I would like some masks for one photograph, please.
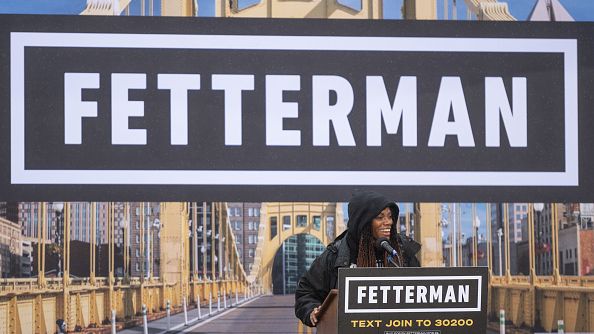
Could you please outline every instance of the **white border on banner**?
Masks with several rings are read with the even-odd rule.
[[[578,131],[578,84],[577,39],[515,38],[378,37],[215,35],[131,34],[94,33],[12,32],[10,44],[11,106],[11,184],[55,184],[180,185],[322,185],[332,186],[349,185],[414,186],[579,186]],[[561,172],[497,171],[342,171],[254,170],[80,170],[25,169],[25,90],[25,47],[141,48],[154,49],[211,49],[234,50],[366,51],[459,52],[524,53],[561,53],[564,57],[565,137],[565,170]]]
[[[429,313],[440,312],[481,312],[482,290],[482,276],[435,276],[431,277],[423,276],[408,276],[406,277],[345,277],[345,313],[414,313],[425,312]],[[406,308],[384,309],[349,309],[349,285],[351,281],[429,281],[452,280],[457,280],[476,280],[478,283],[478,291],[477,306],[468,308],[422,308],[418,309]]]

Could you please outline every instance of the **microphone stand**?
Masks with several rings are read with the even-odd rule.
[[[388,261],[393,265],[395,266],[393,267],[400,267],[394,260],[392,255],[389,254],[388,257]],[[399,260],[399,257],[397,253],[395,254],[398,258]]]

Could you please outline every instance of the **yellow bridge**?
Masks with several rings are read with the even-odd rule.
[[[70,276],[70,266],[78,257],[70,251],[70,204],[66,202],[64,208],[63,277],[45,278],[45,229],[39,229],[38,277],[28,279],[4,279],[0,285],[0,333],[54,333],[56,319],[65,319],[69,329],[95,327],[110,323],[111,312],[115,311],[118,324],[122,325],[140,315],[144,304],[149,315],[162,313],[169,302],[175,310],[182,307],[185,298],[187,305],[204,304],[213,296],[241,296],[272,292],[272,261],[279,248],[289,237],[301,234],[311,234],[326,245],[344,230],[342,207],[334,203],[262,203],[255,260],[251,272],[246,273],[237,250],[225,203],[160,203],[160,277],[131,277],[128,256],[124,255],[124,263],[115,264],[116,204],[108,203],[108,225],[109,277],[95,277],[96,262],[94,239],[90,243],[90,277],[74,278]],[[594,277],[560,276],[558,269],[553,271],[553,276],[535,276],[534,238],[530,238],[530,276],[511,276],[509,265],[509,239],[505,238],[505,274],[501,276],[490,275],[489,292],[489,316],[495,320],[501,308],[506,311],[506,319],[517,327],[541,328],[549,332],[556,329],[558,320],[563,319],[567,332],[594,332]],[[443,266],[441,231],[442,217],[441,206],[436,203],[417,203],[406,217],[406,230],[424,245],[419,257],[424,266]],[[128,249],[127,237],[130,217],[126,213],[123,221],[124,249]],[[493,263],[491,251],[493,245],[487,246],[487,263]],[[529,230],[534,232],[534,218],[529,210]],[[553,233],[553,254],[558,253],[557,236]],[[48,204],[40,203],[41,218],[45,216]],[[124,272],[116,278],[115,267],[124,267]],[[125,213],[130,210],[128,203],[120,203]],[[215,233],[201,233],[201,238],[192,238],[200,230]],[[300,217],[305,217],[306,224],[300,224]],[[89,232],[95,236],[97,232],[93,229]],[[411,228],[409,218],[415,221]],[[97,210],[93,202],[91,210]],[[141,249],[145,247],[141,238]],[[506,229],[509,223],[505,218]]]
[[[37,277],[28,279],[3,279],[0,285],[0,333],[54,333],[56,319],[65,319],[69,328],[98,326],[109,321],[111,312],[115,310],[117,319],[124,323],[140,314],[144,304],[150,317],[166,308],[168,300],[174,308],[180,308],[185,298],[187,305],[207,301],[212,296],[236,294],[247,295],[271,292],[273,259],[281,244],[291,236],[302,233],[311,234],[326,244],[343,230],[341,208],[332,203],[267,203],[263,205],[255,260],[251,272],[246,272],[239,256],[224,203],[160,203],[161,230],[159,276],[132,277],[128,252],[124,252],[123,273],[116,275],[114,204],[109,205],[110,219],[107,227],[109,267],[107,277],[95,277],[96,263],[95,230],[91,230],[89,277],[79,278],[70,276],[70,265],[79,258],[70,251],[69,204],[65,203],[64,247],[60,251],[64,265],[62,277],[45,277],[46,229],[39,229],[37,253]],[[530,276],[512,276],[509,267],[509,238],[505,232],[505,273],[495,277],[491,268],[489,287],[489,316],[496,320],[501,309],[505,310],[506,319],[517,327],[533,328],[542,327],[546,332],[557,329],[557,320],[564,319],[567,332],[594,332],[594,277],[559,276],[558,249],[558,220],[553,218],[553,274],[545,277],[536,275],[533,209],[529,208]],[[383,19],[383,0],[363,0],[358,11],[333,0],[263,0],[246,8],[240,9],[237,1],[215,0],[215,15],[222,17],[289,17]],[[408,214],[406,228],[424,246],[419,258],[424,266],[444,266],[440,205],[433,203],[418,203],[413,207],[414,227],[409,230]],[[514,20],[505,4],[494,0],[465,0],[469,13],[481,20]],[[99,0],[89,2],[82,15],[112,15],[129,14],[130,0]],[[436,0],[405,0],[401,9],[406,19],[436,19]],[[195,16],[198,10],[197,0],[162,0],[161,16]],[[493,264],[492,245],[489,225],[487,254],[488,264]],[[202,240],[190,239],[190,235],[196,236],[199,229],[213,231],[210,236],[202,232]],[[297,225],[297,216],[308,216],[307,225]],[[130,236],[124,227],[124,249],[128,249]],[[43,202],[39,215],[46,218],[47,205]],[[140,238],[140,253],[145,252],[145,239]],[[334,217],[335,224],[329,227],[327,217]],[[145,0],[142,0],[142,16],[146,13]],[[290,223],[284,224],[283,219],[288,216]],[[149,13],[154,12],[150,1]],[[510,231],[507,220],[505,230]]]

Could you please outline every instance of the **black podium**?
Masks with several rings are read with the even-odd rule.
[[[437,268],[339,268],[339,295],[333,290],[322,305],[323,310],[318,325],[318,334],[338,333],[343,334],[404,334],[443,334],[466,333],[485,333],[487,324],[488,272],[487,267],[462,267],[450,268],[441,267]]]

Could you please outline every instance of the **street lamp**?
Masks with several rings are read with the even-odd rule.
[[[57,202],[52,204],[52,209],[54,210],[56,217],[56,225],[57,225],[55,233],[55,238],[56,242],[60,248],[60,250],[58,253],[58,263],[57,276],[60,277],[62,276],[62,249],[61,245],[63,237],[63,224],[64,218],[63,214],[64,204],[61,202]]]
[[[498,228],[497,233],[498,238],[499,262],[499,275],[502,276],[502,258],[501,239],[503,234],[502,229],[503,228]]]

